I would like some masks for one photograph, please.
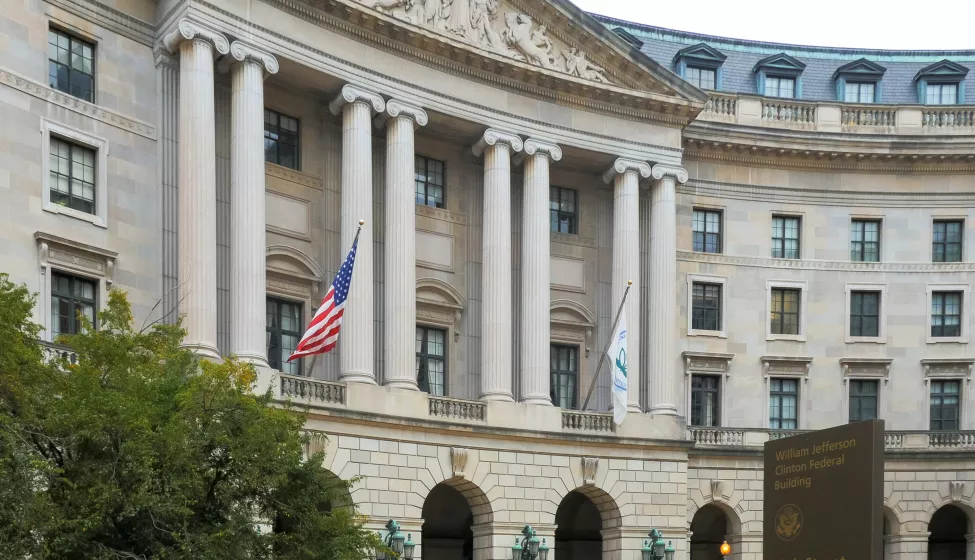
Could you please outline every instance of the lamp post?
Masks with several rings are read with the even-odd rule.
[[[385,546],[395,554],[388,557],[388,560],[392,560],[402,558],[406,560],[413,560],[415,545],[412,541],[412,535],[405,537],[400,530],[400,524],[391,518],[385,526],[387,530],[387,535],[384,540]],[[387,560],[387,555],[386,551],[376,548],[376,560]]]
[[[512,548],[512,560],[547,560],[549,549],[544,538],[540,541],[537,537],[535,531],[530,525],[526,525],[522,531],[523,537],[520,545],[518,537],[515,537],[515,543]]]
[[[651,538],[645,541],[641,553],[642,560],[673,560],[675,552],[672,542],[666,545],[661,532],[657,529],[651,529],[648,536]]]
[[[720,547],[720,552],[722,556],[723,560],[724,559],[728,558],[726,557],[731,554],[731,548],[727,541],[724,541]]]

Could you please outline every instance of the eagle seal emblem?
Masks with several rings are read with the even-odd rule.
[[[803,524],[803,517],[799,508],[796,505],[788,504],[781,507],[776,514],[774,521],[775,525],[774,528],[776,533],[779,538],[785,541],[790,541],[796,538],[800,534]]]

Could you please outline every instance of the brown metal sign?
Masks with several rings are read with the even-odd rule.
[[[764,500],[764,560],[882,560],[882,516],[884,456],[884,420],[870,420],[771,441],[765,443]]]

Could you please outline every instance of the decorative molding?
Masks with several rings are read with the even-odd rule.
[[[970,385],[972,380],[973,365],[975,365],[975,358],[939,358],[935,359],[922,359],[920,362],[926,379],[930,378],[945,377],[964,377]]]
[[[217,55],[227,55],[230,50],[230,45],[225,35],[219,31],[191,16],[184,16],[177,23],[174,29],[162,34],[162,43],[169,52],[176,53],[179,45],[184,42],[197,39],[206,41],[212,44]]]
[[[718,480],[710,480],[711,500],[714,501],[722,501],[725,497],[725,485],[724,481]]]
[[[700,374],[716,374],[729,376],[731,372],[730,367],[730,363],[736,354],[726,353],[698,352],[685,351],[681,354],[684,360],[684,371],[685,375]]]
[[[33,235],[38,245],[41,267],[45,268],[51,265],[93,276],[104,278],[108,285],[112,285],[117,253],[79,242],[39,231]]]
[[[654,180],[660,180],[667,176],[675,178],[678,183],[682,184],[687,182],[688,178],[688,173],[685,168],[678,166],[661,164],[657,164],[653,166],[651,175]]]
[[[452,469],[452,478],[465,478],[465,473],[466,465],[468,460],[469,452],[468,448],[456,447],[452,447],[450,450],[450,454]]]
[[[878,263],[811,260],[778,259],[770,258],[726,255],[722,254],[677,251],[677,260],[691,262],[726,265],[781,269],[809,270],[851,271],[902,272],[929,272],[933,273],[956,272],[975,272],[975,262],[967,263]]]
[[[44,0],[48,3],[84,19],[95,22],[100,26],[126,37],[143,45],[152,47],[155,29],[153,24],[132,16],[96,0]]]
[[[364,103],[368,105],[373,113],[382,113],[385,108],[385,102],[380,94],[369,89],[359,86],[351,84],[346,84],[342,88],[339,94],[329,103],[328,108],[333,115],[338,115],[346,104],[358,102]]]
[[[553,140],[534,138],[530,138],[524,142],[524,150],[526,155],[531,156],[539,153],[548,156],[552,161],[556,162],[562,160],[562,150]]]
[[[802,356],[762,356],[761,361],[763,365],[763,374],[766,379],[773,376],[798,377],[803,378],[805,382],[808,382],[809,371],[813,358]]]
[[[890,367],[893,360],[889,358],[867,358],[845,357],[839,359],[839,363],[842,369],[843,375],[843,382],[846,383],[849,377],[868,377],[883,378],[885,385],[889,382]]]
[[[513,153],[518,153],[523,149],[524,145],[523,140],[516,134],[495,128],[488,128],[483,135],[472,147],[472,152],[475,157],[480,157],[488,146],[493,146],[500,142],[500,143],[508,145]]]
[[[237,61],[242,62],[246,60],[250,60],[262,66],[263,69],[266,74],[276,74],[279,69],[279,64],[275,56],[260,48],[247,42],[236,40],[230,46],[230,54]]]
[[[417,279],[416,289],[417,293],[416,300],[416,316],[418,321],[425,322],[452,329],[455,341],[459,339],[460,332],[459,328],[463,312],[466,307],[466,300],[458,290],[449,284],[439,279],[426,277]],[[436,298],[424,297],[424,292],[431,292],[436,294]]]
[[[599,459],[590,457],[583,457],[582,459],[583,486],[594,486],[596,474],[598,469]]]
[[[966,485],[965,481],[950,481],[948,486],[949,488],[949,497],[952,502],[962,502],[965,495],[964,493],[965,485]]]
[[[423,205],[415,205],[416,215],[458,224],[460,225],[467,226],[467,218],[465,215],[451,212],[446,210]]]
[[[156,127],[148,123],[124,116],[119,113],[102,108],[96,105],[66,94],[5,69],[0,69],[0,82],[14,89],[61,107],[149,139],[156,140]]]
[[[414,127],[425,126],[428,122],[428,116],[425,110],[417,105],[411,104],[394,99],[390,99],[386,104],[386,111],[391,118],[396,118],[401,116],[409,118],[413,121]]]
[[[306,300],[311,298],[312,294],[311,286],[307,283],[298,282],[291,279],[279,277],[269,270],[266,279],[266,284],[269,292],[287,296],[291,296],[300,300]]]
[[[265,161],[265,171],[266,175],[277,178],[302,186],[319,190],[324,190],[323,181],[318,177],[272,163]]]
[[[271,245],[266,248],[266,284],[269,292],[304,301],[310,300],[317,291],[324,278],[325,273],[313,259],[298,249],[285,245]],[[299,267],[306,269],[302,272],[275,265],[276,258],[283,258],[298,263]]]
[[[594,239],[582,237],[578,235],[556,232],[550,232],[550,242],[555,243],[592,248],[596,248],[596,242]]]
[[[802,203],[830,206],[855,207],[893,207],[942,206],[955,208],[975,206],[975,192],[893,192],[859,191],[853,192],[836,190],[795,188],[777,185],[757,185],[692,179],[685,185],[679,186],[677,190],[681,194],[763,202]]]
[[[622,158],[618,158],[609,169],[604,172],[602,176],[603,181],[608,184],[612,182],[617,175],[621,175],[630,170],[635,171],[641,177],[645,179],[651,177],[651,166],[646,162]]]
[[[583,346],[587,357],[589,352],[588,342],[596,325],[596,319],[594,314],[582,304],[568,299],[552,300],[550,306],[550,317],[554,316],[555,312],[561,310],[569,312],[576,319],[550,319],[550,335],[553,340],[576,342]]]

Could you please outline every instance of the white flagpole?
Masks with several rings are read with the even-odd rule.
[[[610,347],[613,341],[615,332],[619,322],[625,302],[632,285],[632,281],[628,281],[626,290],[623,295],[613,323],[610,332],[607,342],[601,353],[588,390],[587,395],[580,410],[586,410],[589,401],[596,384],[601,366]]]

